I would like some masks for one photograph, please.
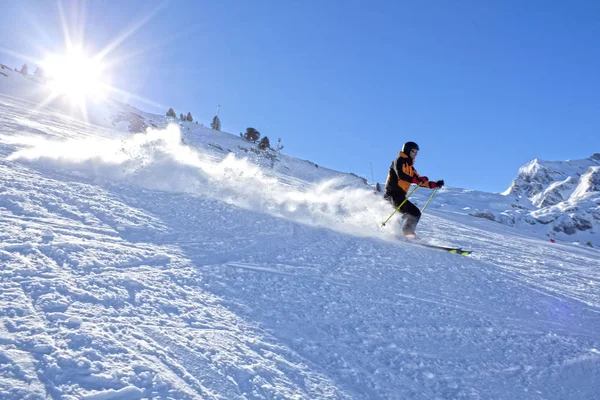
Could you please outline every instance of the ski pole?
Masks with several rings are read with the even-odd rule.
[[[417,185],[406,197],[402,202],[392,213],[382,224],[382,227],[386,225],[386,224],[392,217],[402,206],[414,192],[420,185]]]
[[[436,193],[438,189],[438,187],[435,188],[435,189],[424,206],[421,211],[421,213],[423,213],[425,209],[428,205],[430,201],[431,201],[433,197]]]

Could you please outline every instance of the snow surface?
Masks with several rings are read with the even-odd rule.
[[[398,241],[398,215],[382,228],[381,223],[391,212],[390,206],[359,177],[327,169],[283,154],[259,152],[238,137],[190,123],[172,124],[164,117],[146,134],[133,135],[81,122],[26,101],[0,95],[0,399],[138,399],[142,398],[211,399],[600,399],[600,250],[564,243],[551,243],[522,230],[470,216],[466,209],[476,202],[502,201],[503,196],[448,189],[441,190],[421,221],[418,232],[431,243],[453,244],[475,251],[469,258]],[[415,197],[422,203],[431,192],[421,189]]]

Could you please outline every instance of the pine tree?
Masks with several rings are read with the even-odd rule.
[[[221,130],[221,123],[219,118],[216,114],[212,121],[211,125],[210,125],[212,129],[219,131]]]
[[[379,183],[377,181],[376,186],[376,192],[381,192],[381,187]]]
[[[183,121],[185,120],[185,118],[183,114],[181,112],[180,115],[180,120]]]
[[[169,108],[168,113],[167,111],[166,116],[172,118],[176,118],[176,114],[172,108]]]
[[[257,142],[260,137],[260,132],[255,129],[256,128],[248,127],[245,133],[240,133],[240,137],[250,142]]]
[[[186,120],[192,122],[193,120],[193,118],[190,112],[189,111],[186,117]]]
[[[258,148],[262,150],[265,150],[270,148],[270,142],[267,136],[266,136],[262,138],[258,144]]]
[[[24,75],[27,75],[28,73],[28,68],[27,64],[23,64],[23,66],[21,68],[20,73]]]
[[[41,67],[37,67],[34,73],[34,77],[35,76],[39,78],[45,78],[45,74],[43,69]]]

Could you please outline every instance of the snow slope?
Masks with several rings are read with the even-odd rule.
[[[0,95],[0,399],[137,399],[142,398],[205,399],[600,399],[600,254],[599,250],[540,240],[514,228],[453,211],[468,208],[452,190],[441,191],[438,206],[425,214],[418,231],[433,242],[456,244],[476,251],[468,258],[396,241],[397,223],[379,226],[392,210],[358,178],[283,155],[269,158],[254,152],[240,138],[187,123],[135,136],[82,123],[47,109],[37,109],[35,104]]]

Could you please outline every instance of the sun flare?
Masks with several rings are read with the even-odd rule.
[[[122,68],[125,62],[142,55],[156,46],[134,51],[118,51],[119,47],[147,24],[168,4],[168,0],[160,4],[140,18],[132,21],[131,25],[119,32],[103,47],[97,47],[101,44],[84,37],[85,23],[87,18],[85,1],[71,1],[69,7],[65,7],[62,0],[56,0],[56,9],[61,25],[65,43],[61,46],[57,43],[50,46],[53,50],[38,48],[43,57],[21,54],[5,47],[0,42],[0,53],[6,53],[14,57],[36,64],[39,68],[32,79],[44,85],[44,99],[40,101],[37,108],[42,108],[49,105],[69,105],[72,107],[57,107],[73,116],[81,116],[85,121],[89,121],[89,116],[101,113],[103,100],[127,100],[132,99],[155,106],[159,106],[153,101],[113,85],[110,74],[115,74],[117,65]],[[101,50],[94,53],[89,53],[83,49],[97,49]],[[39,33],[53,29],[40,26]],[[161,43],[162,46],[177,37],[176,35]],[[63,48],[65,53],[53,53],[57,48]],[[45,35],[39,40],[44,42],[49,38]],[[136,64],[140,60],[135,58]],[[30,17],[35,20],[35,16]]]
[[[106,83],[105,68],[102,63],[93,58],[86,56],[82,51],[71,51],[64,55],[51,55],[46,58],[42,65],[49,84],[53,91],[57,94],[65,95],[75,104],[81,104],[86,102],[86,100],[97,100],[104,99],[107,95],[109,85]]]

